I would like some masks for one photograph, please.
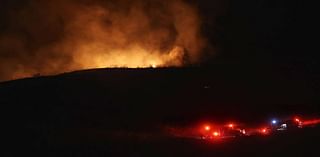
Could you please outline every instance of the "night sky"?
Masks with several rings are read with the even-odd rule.
[[[225,14],[218,17],[215,26],[214,31],[210,30],[211,35],[222,49],[221,59],[227,58],[233,61],[258,63],[285,64],[289,63],[294,64],[316,64],[317,60],[315,50],[316,52],[315,32],[317,27],[316,12],[311,3],[302,1],[289,1],[283,0],[279,1],[275,0],[268,1],[264,0],[240,1],[231,1],[227,2]]]

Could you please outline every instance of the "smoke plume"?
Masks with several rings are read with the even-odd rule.
[[[151,67],[163,67],[180,66],[197,63],[201,57],[201,51],[205,45],[205,40],[200,33],[201,22],[196,7],[183,0],[23,0],[19,2],[12,1],[4,2],[0,17],[3,22],[0,25],[0,80],[7,80],[32,76],[36,74],[46,75],[91,68],[118,67],[138,68]]]

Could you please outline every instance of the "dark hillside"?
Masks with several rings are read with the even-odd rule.
[[[213,119],[218,122],[236,118],[247,123],[253,123],[260,122],[268,116],[277,115],[286,115],[298,113],[310,113],[315,114],[319,109],[316,103],[315,87],[310,84],[312,77],[302,77],[297,73],[293,73],[284,69],[276,69],[261,67],[252,68],[241,66],[221,66],[217,68],[189,68],[138,69],[108,69],[79,71],[55,76],[31,78],[1,83],[0,90],[2,111],[4,111],[6,136],[7,141],[15,146],[17,142],[27,148],[38,148],[63,141],[66,143],[86,140],[99,142],[125,138],[141,139],[152,139],[164,136],[162,128],[165,125],[186,125],[205,119]]]

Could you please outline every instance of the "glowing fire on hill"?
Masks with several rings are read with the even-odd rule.
[[[128,68],[167,67],[177,67],[199,62],[202,55],[201,52],[205,45],[205,40],[200,34],[201,21],[199,17],[197,9],[191,4],[183,0],[155,0],[151,1],[135,0],[130,1],[124,0],[115,0],[105,1],[97,0],[76,2],[72,0],[58,0],[54,1],[46,0],[33,0],[15,12],[9,12],[13,23],[7,23],[8,27],[13,27],[12,31],[0,36],[0,55],[6,56],[5,60],[0,58],[0,80],[5,79],[11,79],[34,75],[39,73],[44,75],[53,74],[76,70],[95,68],[107,68],[124,67]],[[19,31],[14,30],[16,27]]]

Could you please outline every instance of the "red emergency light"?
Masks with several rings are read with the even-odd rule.
[[[209,125],[205,125],[204,128],[206,131],[210,131],[211,127]]]
[[[213,131],[213,136],[216,137],[220,136],[220,133],[216,131],[214,133]]]
[[[262,128],[260,131],[260,133],[265,135],[269,133],[269,130],[266,128]]]

